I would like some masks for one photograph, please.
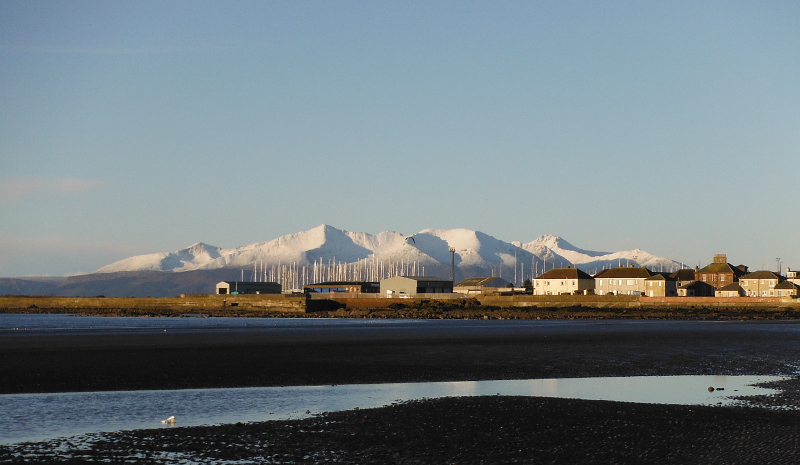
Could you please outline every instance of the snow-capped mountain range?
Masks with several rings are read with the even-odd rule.
[[[332,278],[375,280],[397,274],[449,277],[451,269],[451,248],[455,250],[456,280],[478,276],[516,277],[519,282],[555,267],[574,266],[591,274],[610,267],[631,265],[644,266],[656,271],[674,271],[681,267],[681,263],[637,249],[610,253],[579,249],[558,236],[546,235],[528,243],[504,242],[482,232],[468,229],[426,229],[410,236],[391,231],[382,232],[376,235],[342,230],[328,225],[321,225],[313,229],[288,235],[266,242],[226,249],[202,243],[174,252],[156,253],[131,257],[100,268],[96,273],[143,271],[179,272],[197,270],[242,269],[247,279],[273,280],[285,269],[303,276],[303,282],[327,280]]]

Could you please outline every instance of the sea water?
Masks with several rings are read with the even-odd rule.
[[[160,421],[174,415],[178,426],[212,425],[295,418],[332,411],[376,407],[411,400],[458,396],[538,396],[651,403],[720,405],[733,403],[732,396],[766,395],[778,392],[751,384],[784,379],[776,376],[655,376],[647,377],[585,378],[408,383],[246,388],[169,390],[165,391],[125,391],[0,395],[0,444],[42,440],[87,433],[165,427]]]
[[[732,403],[731,396],[776,394],[771,389],[757,388],[751,384],[784,379],[776,376],[653,376],[645,377],[549,379],[282,387],[28,394],[0,395],[0,443],[13,443],[48,439],[86,433],[162,427],[161,420],[175,415],[179,426],[209,425],[293,418],[329,411],[382,406],[410,400],[451,396],[510,395],[539,396],[654,403],[721,405]],[[701,322],[678,322],[516,321],[483,321],[223,318],[139,318],[81,317],[66,315],[0,315],[0,339],[26,334],[84,334],[144,333],[170,331],[241,331],[250,329],[267,330],[276,334],[289,334],[310,329],[346,333],[370,334],[375,337],[390,337],[395,334],[430,334],[440,337],[456,334],[519,333],[534,331],[539,335],[578,328],[586,332],[603,332],[610,328],[627,331],[657,330],[662,327],[686,326],[698,331],[705,325]],[[798,330],[793,328],[774,328],[769,331]]]

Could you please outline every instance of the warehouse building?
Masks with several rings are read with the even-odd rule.
[[[453,293],[453,281],[448,279],[432,277],[422,277],[414,276],[410,277],[402,276],[397,276],[380,281],[380,293],[385,296],[390,297],[414,297],[423,294],[434,294]]]
[[[255,282],[233,281],[221,281],[216,286],[216,294],[279,294],[282,292],[282,288],[281,284],[273,282]]]

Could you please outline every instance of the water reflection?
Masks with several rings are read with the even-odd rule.
[[[383,384],[220,389],[200,389],[165,391],[125,391],[107,392],[0,395],[0,443],[41,440],[94,432],[178,426],[191,426],[297,418],[322,412],[382,406],[401,401],[452,396],[514,395],[608,400],[645,403],[723,405],[731,403],[731,396],[776,394],[776,390],[755,387],[751,384],[786,379],[778,376],[667,376],[661,377],[586,378]],[[175,416],[175,423],[161,423],[162,419]]]

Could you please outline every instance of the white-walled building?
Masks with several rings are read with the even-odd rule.
[[[533,295],[550,295],[579,294],[590,293],[595,288],[595,283],[592,276],[576,268],[567,267],[563,268],[553,269],[533,279]]]

